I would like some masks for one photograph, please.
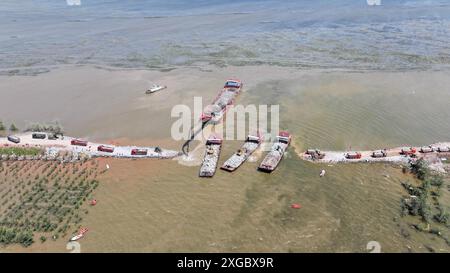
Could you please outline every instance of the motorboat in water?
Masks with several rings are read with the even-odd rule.
[[[149,94],[157,92],[162,90],[168,87],[166,86],[155,84],[153,84],[150,88],[146,90],[146,94]]]

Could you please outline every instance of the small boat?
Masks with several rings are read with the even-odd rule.
[[[272,146],[270,151],[263,160],[258,168],[258,170],[269,173],[275,170],[278,165],[283,157],[285,152],[291,141],[291,136],[288,132],[284,131],[281,131],[277,137],[276,140]]]
[[[326,171],[325,170],[321,170],[320,175],[320,177],[323,177],[325,175]]]
[[[91,206],[95,206],[97,204],[97,200],[96,199],[92,199],[94,200],[91,200],[90,204]]]
[[[248,135],[248,136],[245,142],[239,150],[235,153],[226,161],[224,163],[221,167],[221,169],[226,170],[232,172],[235,170],[246,161],[253,152],[260,146],[262,139],[259,133],[258,133],[254,135]]]
[[[168,87],[166,86],[162,86],[157,84],[153,84],[150,88],[146,90],[146,94],[147,94],[156,93],[154,92],[160,91]]]
[[[199,176],[202,177],[210,177],[214,176],[219,158],[221,150],[222,143],[222,139],[217,136],[213,135],[212,135],[207,139],[206,144],[206,149],[201,167],[200,166]]]
[[[300,209],[301,207],[301,205],[297,203],[293,203],[292,205],[291,203],[291,208],[296,209]]]
[[[71,237],[69,241],[76,241],[82,238],[84,235],[88,230],[88,228],[81,228],[78,233],[78,234],[72,237]]]

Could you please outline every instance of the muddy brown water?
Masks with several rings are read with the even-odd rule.
[[[414,178],[389,164],[348,164],[331,166],[314,164],[300,160],[294,151],[312,147],[326,150],[369,149],[407,145],[421,145],[449,140],[450,82],[447,72],[367,73],[308,71],[270,67],[229,67],[208,72],[193,69],[177,70],[164,73],[140,71],[106,71],[89,68],[52,72],[31,78],[14,77],[2,78],[0,84],[14,90],[1,88],[9,100],[0,102],[0,116],[19,122],[36,119],[60,118],[70,135],[78,135],[106,141],[116,140],[121,143],[156,144],[169,148],[180,148],[183,143],[170,140],[170,110],[177,102],[192,105],[194,95],[204,96],[206,102],[213,99],[226,77],[238,75],[243,80],[245,89],[236,102],[244,104],[280,104],[281,129],[288,129],[294,136],[293,143],[278,169],[273,174],[257,173],[256,168],[260,160],[246,163],[232,174],[219,170],[212,179],[198,179],[198,166],[184,166],[173,160],[132,160],[102,159],[100,164],[109,164],[111,168],[100,178],[101,184],[94,194],[99,203],[90,210],[83,223],[91,229],[80,242],[84,252],[218,252],[222,251],[243,252],[367,252],[366,246],[369,241],[379,241],[382,251],[397,252],[424,252],[426,245],[447,253],[450,249],[443,240],[412,230],[408,226],[412,219],[399,217],[400,199],[405,193],[400,183]],[[80,96],[80,102],[64,109],[64,114],[57,116],[66,100],[62,95],[51,102],[50,94],[66,91],[48,84],[48,80],[58,81],[57,76],[65,75],[68,80],[71,73],[84,84],[70,87],[72,98],[84,87],[86,98]],[[42,244],[38,242],[30,248],[10,247],[5,251],[48,251],[67,252],[64,240]],[[30,101],[17,114],[9,106],[19,102],[20,94],[41,97],[40,108]],[[166,91],[150,96],[142,95],[148,80],[170,85]],[[243,143],[237,141],[225,141],[219,166]],[[110,109],[102,100],[91,101],[94,97],[113,96],[118,106]],[[37,94],[26,86],[51,89],[46,93]],[[290,209],[292,203],[301,203],[301,209]],[[121,81],[120,88],[105,80]],[[320,169],[326,169],[326,177],[319,178]],[[410,237],[401,234],[406,228]]]

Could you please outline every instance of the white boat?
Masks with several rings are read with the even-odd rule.
[[[76,241],[80,239],[85,235],[82,234],[78,234],[76,235],[71,238],[70,237],[70,241]]]
[[[168,87],[166,86],[162,86],[157,84],[153,84],[148,90],[147,88],[146,94],[156,93],[154,92],[156,92],[164,89]]]
[[[72,237],[71,237],[69,241],[76,241],[82,238],[84,235],[88,230],[87,228],[82,228],[80,229],[78,234]]]

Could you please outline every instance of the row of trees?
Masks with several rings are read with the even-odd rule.
[[[409,183],[401,183],[409,193],[410,197],[402,200],[402,215],[409,214],[415,216],[420,216],[422,220],[426,225],[425,228],[420,225],[414,225],[419,230],[425,230],[438,235],[445,239],[448,244],[450,244],[450,239],[443,236],[438,228],[429,228],[433,219],[435,223],[443,224],[445,226],[450,227],[450,215],[444,205],[439,202],[439,198],[441,194],[441,189],[444,183],[444,180],[442,176],[430,172],[427,162],[423,159],[420,159],[410,164],[411,172],[419,179],[421,183],[419,186],[415,186]],[[436,212],[433,216],[433,209]],[[435,202],[430,202],[432,200]]]
[[[12,228],[10,228],[0,227],[0,244],[20,244],[26,247],[34,243],[33,234],[31,231],[20,231],[16,229]]]
[[[16,132],[14,131],[18,131],[18,129],[14,123],[12,123],[9,128],[9,131]],[[6,129],[6,128],[2,121],[0,119],[0,131],[5,131]]]

